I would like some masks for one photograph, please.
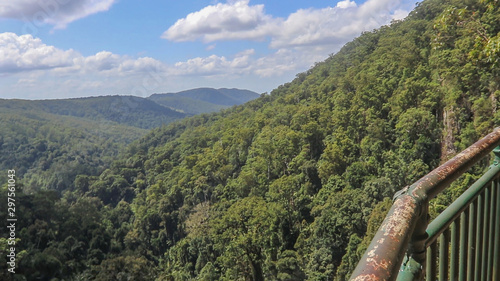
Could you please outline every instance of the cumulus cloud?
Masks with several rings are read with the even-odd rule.
[[[347,0],[343,0],[345,1],[341,1],[337,3],[336,7],[343,9],[355,7],[357,7],[357,4],[353,1]]]
[[[94,55],[85,57],[73,50],[62,50],[55,47],[44,44],[39,38],[35,38],[31,35],[25,35],[19,36],[13,33],[0,33],[0,74],[9,74],[23,72],[30,72],[40,70],[49,70],[61,75],[68,73],[99,73],[120,76],[132,73],[142,73],[150,71],[162,71],[166,70],[166,66],[159,61],[149,57],[133,58],[122,56],[105,51],[100,52]]]
[[[336,45],[343,44],[350,40],[364,31],[372,30],[389,23],[393,19],[400,19],[405,17],[409,13],[402,10],[395,10],[400,4],[400,0],[369,0],[358,6],[354,1],[345,0],[337,3],[337,6],[332,8],[299,10],[291,15],[282,23],[280,32],[275,36],[273,36],[270,45],[273,48],[279,48],[295,46],[326,45]]]
[[[264,12],[264,5],[249,5],[249,0],[243,0],[224,4],[220,3],[208,6],[197,12],[191,13],[184,18],[179,20],[172,26],[168,30],[163,33],[162,38],[177,42],[184,41],[193,41],[199,39],[208,42],[219,40],[235,40],[239,39],[252,40],[261,40],[272,33],[273,27],[277,27],[278,21]]]
[[[270,46],[273,48],[280,48],[293,46],[322,45],[335,45],[344,43],[364,31],[371,30],[379,27],[390,22],[393,18],[394,9],[399,4],[400,0],[369,0],[357,7],[356,3],[346,0],[337,3],[337,6],[333,8],[299,10],[291,15],[282,23],[280,31],[277,35],[272,38]]]
[[[97,72],[110,70],[115,69],[120,65],[121,61],[121,56],[105,51],[103,51],[91,56],[82,59],[77,62],[82,65],[85,69],[89,69],[91,71],[97,71]]]
[[[234,55],[233,59],[229,59],[224,56],[220,56],[212,55],[204,58],[200,57],[190,59],[184,62],[177,62],[172,69],[170,67],[170,73],[174,75],[197,75],[210,76],[248,73],[254,60],[250,57],[256,52],[252,49],[249,49]]]
[[[72,65],[73,61],[79,54],[72,50],[63,51],[52,46],[48,46],[42,42],[39,38],[34,38],[30,35],[26,35],[18,36],[13,33],[0,33],[0,73],[10,73],[43,69],[52,69],[62,67],[67,67]]]
[[[18,0],[14,1],[10,0],[0,0],[0,18],[7,18],[16,19],[28,22],[36,27],[45,24],[53,25],[57,29],[61,29],[66,27],[70,23],[77,20],[99,12],[107,11],[118,0]]]
[[[262,57],[257,56],[254,49],[249,49],[230,55],[222,56],[212,55],[204,57],[198,57],[168,65],[149,57],[134,58],[120,55],[107,51],[102,51],[90,56],[85,56],[74,50],[63,50],[44,44],[41,40],[30,35],[19,36],[13,33],[0,33],[0,77],[18,77],[18,85],[27,88],[32,87],[34,91],[42,88],[55,89],[57,84],[76,91],[100,91],[114,87],[116,89],[132,89],[131,83],[137,82],[141,85],[160,85],[162,80],[172,80],[181,77],[194,77],[212,79],[224,79],[228,77],[235,78],[249,76],[269,78],[310,67],[310,62],[322,60],[325,50],[316,49],[312,52],[302,52],[298,50],[281,49]],[[141,88],[141,95],[145,96],[152,86],[147,86],[145,90]]]
[[[287,73],[295,75],[298,72],[303,71],[311,67],[314,62],[324,61],[325,57],[325,54],[328,54],[328,49],[321,47],[314,47],[316,48],[298,49],[282,48],[271,54],[257,59],[255,63],[252,67],[252,72],[261,77],[269,78],[270,77],[278,77]]]
[[[392,20],[404,18],[409,12],[396,8],[401,4],[399,0],[369,0],[358,6],[354,1],[344,0],[337,3],[335,7],[329,7],[321,9],[301,9],[289,15],[286,19],[275,17],[265,13],[263,5],[250,5],[248,0],[243,0],[208,6],[197,12],[192,13],[178,21],[162,34],[162,38],[174,41],[191,41],[200,40],[206,43],[221,40],[264,40],[270,37],[270,47],[276,49],[291,47],[315,45],[335,45],[342,44],[364,31],[371,30],[388,23]]]

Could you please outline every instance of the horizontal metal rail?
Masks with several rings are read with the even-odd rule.
[[[473,165],[486,156],[500,143],[500,128],[496,128],[493,132],[469,147],[410,186],[396,193],[393,205],[352,275],[350,280],[402,280],[422,280],[424,276],[427,254],[429,258],[428,262],[435,260],[437,249],[437,243],[428,243],[428,234],[426,230],[428,223],[428,201],[441,192]],[[459,225],[455,224],[453,234],[445,231],[441,250],[448,251],[446,240],[452,239],[462,247],[462,239],[456,242],[458,229],[462,229],[463,224]],[[457,220],[458,216],[452,215],[453,220],[446,222],[447,226]],[[472,207],[473,202],[468,215],[469,219],[474,216]],[[469,227],[468,231],[469,237],[476,234]],[[429,262],[430,270],[434,270],[431,274],[438,274]],[[405,260],[400,273],[400,269],[404,258]],[[466,248],[459,247],[461,252]],[[467,219],[460,217],[460,221]],[[449,262],[444,259],[443,264]],[[430,246],[428,252],[426,246]],[[470,247],[467,255],[470,255]]]

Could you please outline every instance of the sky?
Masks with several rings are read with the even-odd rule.
[[[314,0],[310,1],[282,0],[229,0],[225,1],[203,0],[185,1],[151,0],[0,0],[0,98],[33,99],[52,99],[110,95],[130,95],[147,97],[155,93],[166,93],[201,87],[248,89],[260,93],[269,92],[280,85],[292,81],[296,74],[309,70],[316,62],[320,62],[365,31],[371,31],[396,20],[404,19],[415,6],[416,0]]]

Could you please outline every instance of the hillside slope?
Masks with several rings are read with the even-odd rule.
[[[170,94],[154,94],[148,98],[161,105],[180,112],[193,115],[204,113],[216,112],[228,107],[228,106],[216,104],[200,100],[193,99],[188,97],[181,96],[175,93]]]
[[[215,104],[229,106],[238,105],[254,99],[260,96],[256,93],[248,90],[232,89],[223,88],[219,89],[205,88],[199,88],[178,92],[177,94],[181,96],[212,103]]]
[[[257,93],[248,90],[234,89],[229,89],[223,88],[219,89],[207,88],[197,88],[176,93],[160,94],[155,94],[147,98],[164,106],[190,114],[196,114],[214,112],[235,105],[239,105],[259,97]]]
[[[253,101],[218,113],[192,117],[155,130],[129,147],[127,155],[97,177],[81,176],[75,182],[75,190],[61,199],[24,198],[22,202],[31,202],[43,210],[43,203],[50,200],[52,209],[39,215],[29,214],[22,221],[33,221],[37,218],[44,231],[36,235],[27,222],[20,238],[27,252],[21,263],[22,274],[31,278],[73,276],[85,279],[110,280],[125,276],[138,280],[239,280],[345,280],[391,201],[394,191],[410,183],[499,124],[498,98],[500,94],[499,51],[495,47],[500,40],[500,15],[497,1],[425,0],[406,19],[365,34],[344,46],[341,51],[304,73],[298,74],[296,79]],[[439,198],[433,209],[441,208],[463,188],[458,183],[445,198]],[[462,181],[470,181],[482,167],[478,167]],[[67,224],[74,225],[72,231],[67,230]]]
[[[15,169],[19,179],[23,180],[28,191],[32,192],[41,189],[51,189],[63,191],[70,187],[78,174],[96,175],[103,171],[117,156],[124,147],[147,133],[147,129],[167,124],[175,120],[188,116],[169,109],[143,98],[128,96],[103,96],[85,98],[50,100],[30,100],[0,99],[0,120],[3,125],[0,135],[0,170]],[[0,184],[5,183],[6,175],[0,175]]]
[[[75,178],[79,174],[98,175],[117,157],[119,152],[128,144],[147,134],[148,130],[123,125],[110,121],[98,121],[70,116],[47,113],[42,110],[28,109],[21,109],[18,103],[10,103],[12,108],[1,107],[0,112],[0,121],[2,125],[0,132],[0,170],[14,169],[19,180],[23,180],[27,192],[34,192],[40,189],[50,189],[63,191],[71,187]],[[6,183],[6,175],[2,174],[0,178],[0,185]]]
[[[110,121],[126,125],[145,129],[149,129],[157,127],[185,117],[185,114],[166,108],[154,102],[144,98],[129,96],[102,96],[96,97],[50,100],[4,100],[0,99],[0,110],[6,108],[26,112],[30,111],[51,113],[56,115],[71,116],[85,118],[97,121]]]

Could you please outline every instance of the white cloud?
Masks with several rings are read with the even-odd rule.
[[[369,0],[359,6],[355,3],[347,0],[346,1],[338,2],[336,7],[332,8],[299,10],[291,15],[283,22],[281,30],[277,35],[273,37],[270,46],[273,48],[281,48],[295,46],[301,46],[336,45],[343,44],[365,31],[372,30],[389,23],[393,18],[394,10],[399,4],[400,0]],[[398,17],[404,16],[400,13]]]
[[[73,50],[63,50],[44,44],[41,40],[30,35],[19,36],[13,33],[0,33],[0,98],[47,98],[76,97],[84,95],[101,95],[118,94],[133,95],[145,97],[155,92],[170,91],[182,85],[192,77],[196,77],[197,82],[188,84],[202,86],[205,79],[223,79],[229,75],[241,75],[248,72],[254,53],[252,49],[241,52],[227,58],[213,55],[205,58],[196,58],[170,66],[150,57],[133,58],[128,56],[121,56],[105,50],[89,56],[84,56]]]
[[[357,4],[353,1],[347,0],[343,0],[345,1],[341,1],[337,3],[336,7],[343,9],[355,7],[357,7]]]
[[[132,58],[127,56],[122,56],[105,51],[86,57],[73,50],[63,50],[44,44],[41,40],[30,35],[17,36],[13,33],[0,33],[0,98],[11,97],[16,97],[20,94],[24,97],[37,97],[50,98],[105,94],[133,94],[146,97],[154,88],[159,86],[166,77],[167,66],[161,62],[149,57]]]
[[[276,27],[277,21],[270,16],[264,13],[264,5],[259,5],[249,6],[249,0],[243,0],[241,1],[236,1],[225,4],[220,3],[208,6],[197,12],[191,13],[184,18],[179,20],[172,26],[168,30],[163,33],[162,38],[177,42],[184,41],[193,41],[199,39],[208,42],[219,40],[236,40],[240,39],[251,40],[262,40],[272,32],[273,27]]]
[[[17,36],[15,33],[0,33],[0,73],[11,73],[34,70],[45,69],[52,69],[62,67],[67,67],[71,65],[75,57],[80,56],[77,52],[70,50],[65,51],[58,49],[53,46],[48,46],[42,43],[40,39],[34,38],[30,35]]]
[[[184,62],[177,62],[170,70],[170,74],[175,75],[199,75],[206,76],[229,75],[248,73],[252,64],[253,60],[251,56],[256,52],[252,49],[248,49],[233,56],[235,58],[229,59],[224,56],[220,56],[212,55],[204,58],[200,57],[190,59]]]
[[[330,50],[328,49],[330,48],[318,47],[304,49],[298,48],[289,49],[285,48],[280,49],[273,53],[261,58],[257,59],[252,69],[253,72],[260,77],[278,77],[285,74],[291,74],[295,75],[297,73],[308,69],[316,62],[323,61]]]
[[[208,6],[179,20],[162,34],[162,38],[177,42],[182,41],[195,41],[199,40],[205,43],[227,40],[246,40],[259,41],[266,40],[270,50],[268,54],[257,56],[253,50],[251,54],[240,53],[231,57],[214,55],[194,58],[183,62],[179,62],[170,68],[170,74],[175,75],[213,77],[247,77],[254,80],[267,81],[293,76],[298,72],[308,69],[316,62],[323,61],[328,55],[337,51],[347,42],[365,31],[370,31],[388,23],[392,20],[405,18],[408,13],[403,7],[409,3],[401,4],[406,0],[369,0],[359,5],[351,0],[343,0],[336,3],[336,6],[320,9],[314,8],[298,10],[284,18],[275,17],[265,13],[264,5],[252,5],[247,1],[230,1]],[[215,45],[211,44],[206,49],[210,49]]]
[[[402,20],[408,15],[410,11],[402,9],[396,9],[392,15],[392,19],[395,20]]]
[[[314,62],[324,61],[325,55],[330,50],[322,47],[315,47],[306,49],[308,50],[282,48],[270,54],[259,57],[256,57],[255,50],[251,49],[238,53],[231,57],[213,55],[205,57],[198,57],[182,62],[178,62],[173,66],[169,68],[168,75],[173,76],[224,77],[232,77],[248,75],[262,78],[266,78],[278,77],[284,74],[295,74],[312,66]]]
[[[105,71],[118,68],[121,62],[121,56],[105,51],[102,51],[94,55],[84,58],[84,60],[78,62],[86,69],[99,72],[101,71]]]
[[[162,38],[174,41],[192,41],[201,40],[206,43],[221,40],[264,40],[271,37],[270,47],[276,49],[302,46],[335,45],[342,44],[365,31],[374,29],[388,23],[393,19],[402,19],[408,14],[404,10],[396,8],[401,4],[401,0],[369,0],[358,6],[354,1],[344,0],[337,3],[335,7],[329,7],[321,9],[301,9],[289,15],[286,19],[274,17],[265,13],[263,5],[249,5],[249,0],[243,0],[208,6],[197,12],[192,13],[184,18],[180,19],[163,34]]]
[[[9,74],[21,72],[28,72],[40,70],[49,70],[60,75],[75,73],[86,74],[90,73],[120,76],[136,73],[142,73],[151,71],[166,70],[166,66],[159,61],[149,57],[133,58],[126,56],[121,56],[107,51],[103,51],[93,55],[85,57],[73,50],[63,50],[44,44],[39,38],[35,38],[31,35],[25,35],[19,36],[13,33],[0,33],[0,74]]]
[[[57,29],[65,28],[67,24],[77,20],[99,12],[107,11],[118,0],[14,0],[0,0],[0,18],[7,18],[16,19],[28,22],[32,25],[31,29],[38,27],[44,24],[48,24],[52,25]]]

